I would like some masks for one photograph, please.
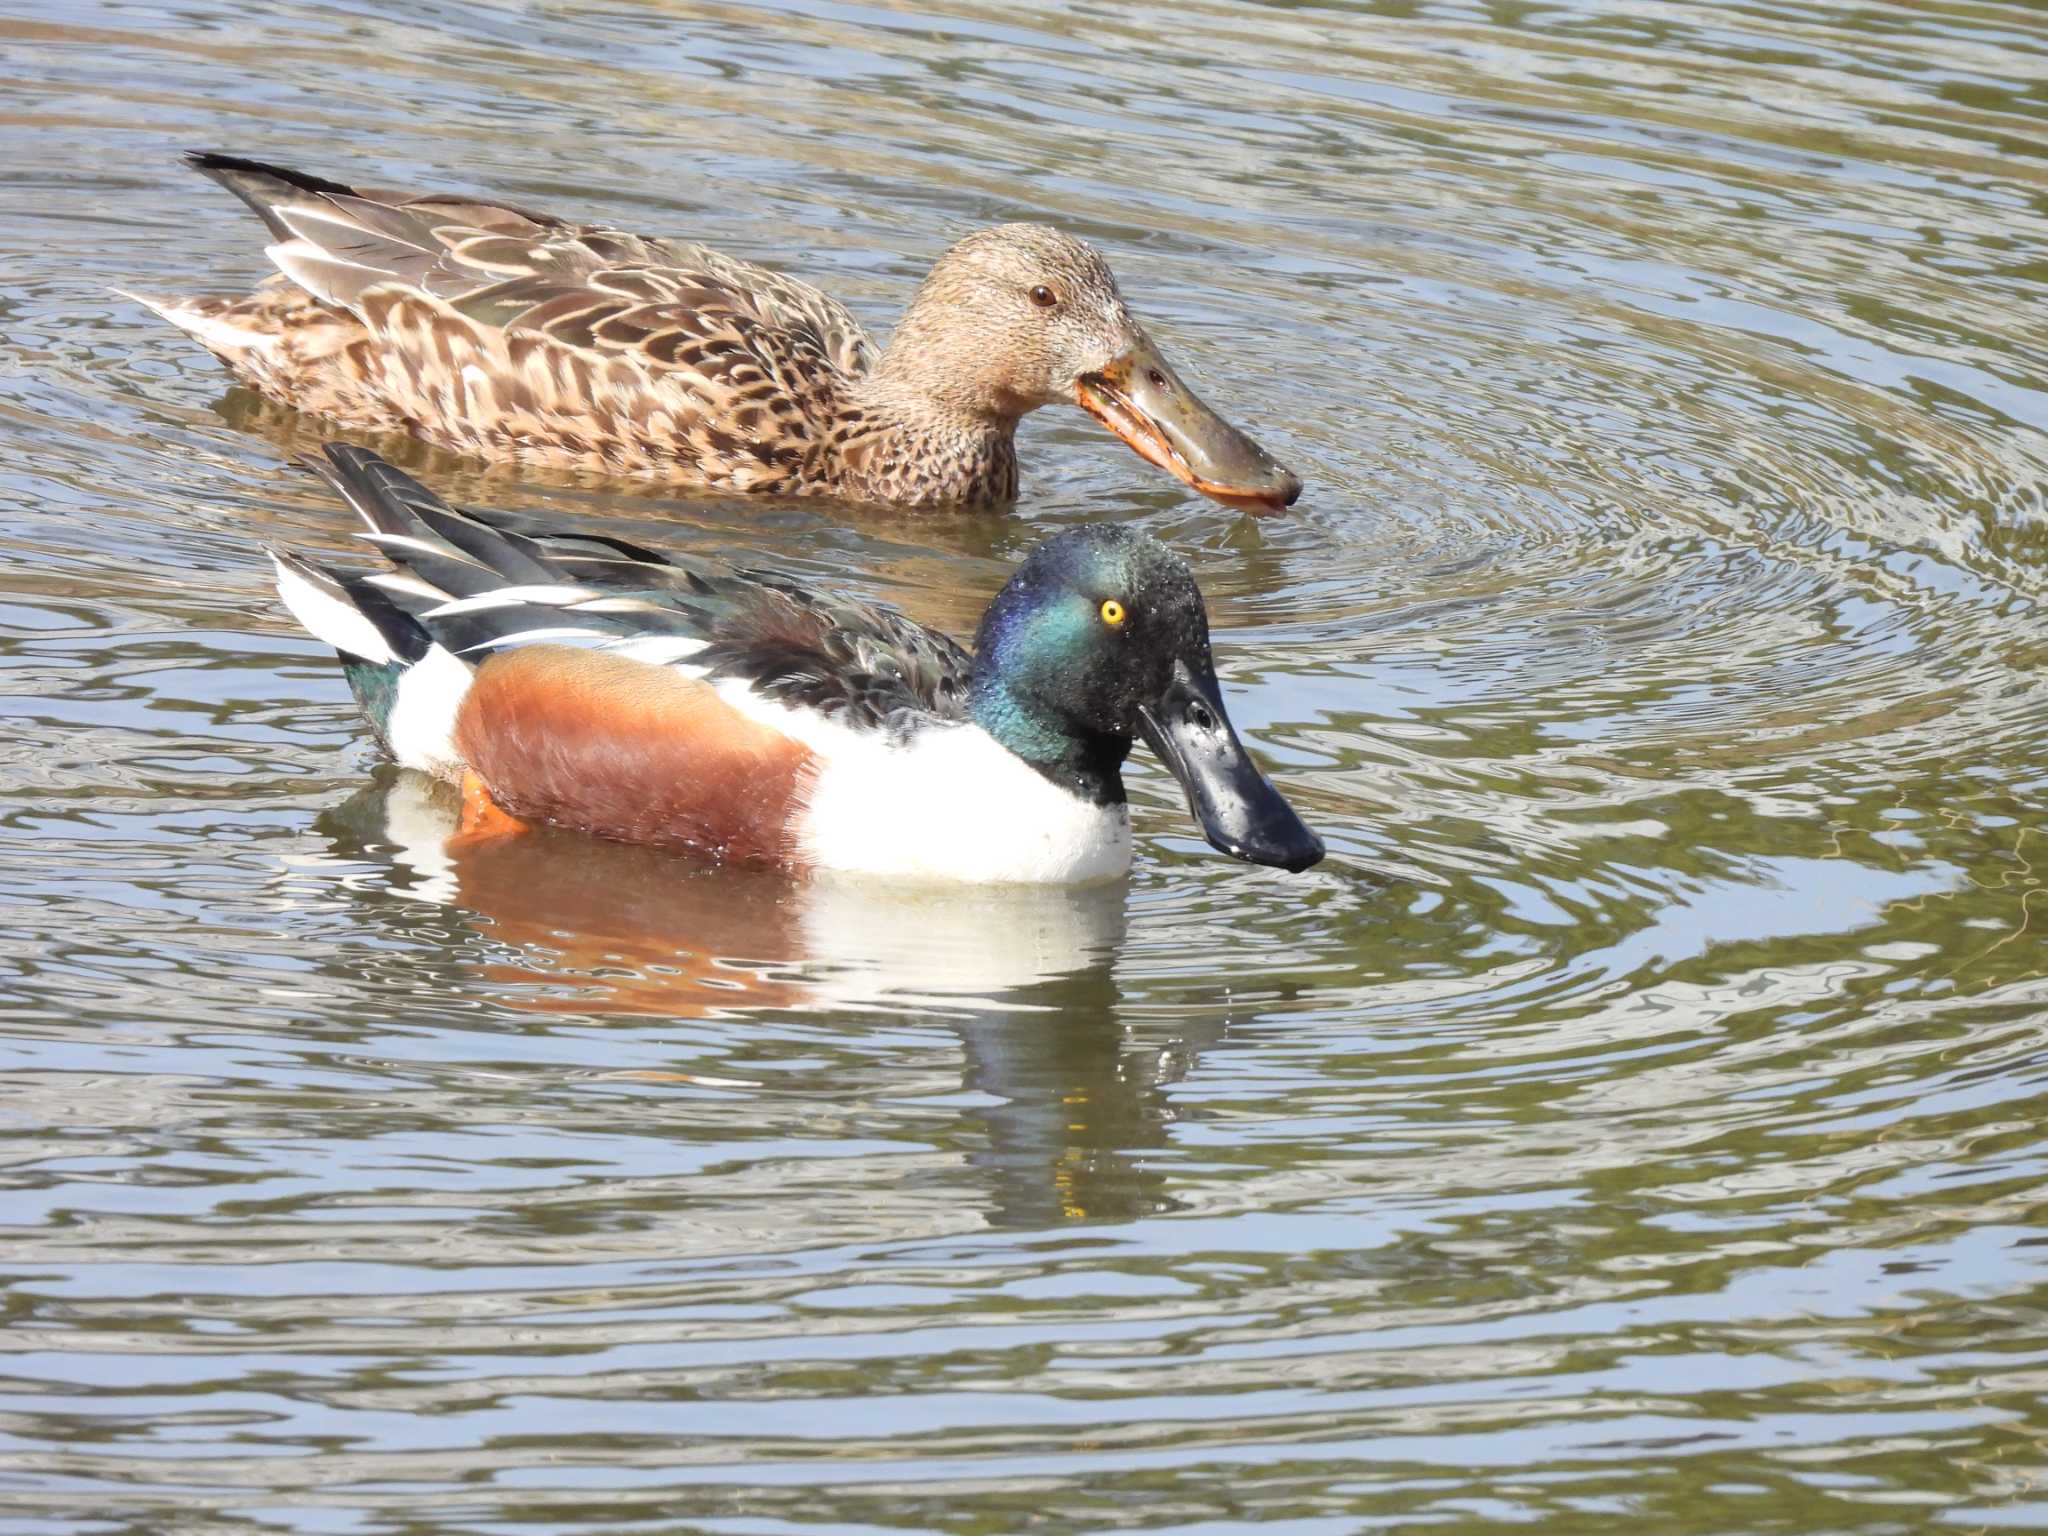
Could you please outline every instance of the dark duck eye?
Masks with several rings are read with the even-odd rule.
[[[1042,308],[1050,308],[1057,304],[1059,296],[1048,286],[1041,284],[1030,289],[1030,296],[1033,303]]]

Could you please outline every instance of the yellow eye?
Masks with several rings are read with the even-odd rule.
[[[1121,626],[1127,617],[1126,608],[1117,600],[1113,598],[1104,600],[1099,611],[1103,622],[1113,627]]]

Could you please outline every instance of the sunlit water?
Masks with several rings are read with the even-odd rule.
[[[34,1533],[1141,1529],[1875,1532],[2048,1526],[2048,990],[2042,960],[2048,560],[2048,18],[2018,4],[1311,5],[871,6],[29,4],[1,22],[0,439],[2,1044],[0,1048],[0,1529]],[[1071,411],[1032,419],[1019,510],[969,520],[715,503],[520,481],[421,453],[406,460],[457,497],[637,523],[642,538],[765,559],[875,593],[958,630],[1037,536],[1095,518],[1138,523],[1190,555],[1210,596],[1238,723],[1330,841],[1330,861],[1298,880],[1230,864],[1200,847],[1162,774],[1144,768],[1131,884],[1088,894],[945,896],[741,877],[563,835],[449,851],[447,806],[373,759],[331,660],[276,609],[258,546],[352,549],[333,501],[285,462],[322,428],[264,409],[110,287],[231,292],[262,271],[260,227],[175,153],[229,147],[355,180],[477,189],[796,265],[885,325],[951,235],[1002,217],[1046,217],[1097,240],[1182,371],[1308,478],[1299,507],[1256,522],[1188,497]]]

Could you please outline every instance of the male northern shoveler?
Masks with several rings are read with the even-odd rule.
[[[787,496],[821,494],[915,506],[999,504],[1016,496],[1015,426],[1025,413],[1056,402],[1081,405],[1146,458],[1217,501],[1258,508],[1292,504],[1301,481],[1193,395],[1128,311],[1100,254],[1050,226],[1012,223],[971,234],[940,256],[884,350],[841,304],[808,285],[695,244],[644,238],[481,200],[362,189],[224,154],[195,152],[187,159],[257,211],[276,240],[267,252],[282,273],[244,299],[139,299],[211,349],[240,380],[280,401],[365,430],[405,430],[458,452],[661,478],[697,489]]]
[[[291,555],[275,555],[279,593],[302,624],[341,653],[345,674],[382,744],[400,764],[461,782],[479,824],[542,819],[624,841],[685,848],[735,862],[951,880],[1082,884],[1126,871],[1132,843],[1121,766],[1141,735],[1178,778],[1209,841],[1230,855],[1298,872],[1319,861],[1324,847],[1247,755],[1228,720],[1211,662],[1206,609],[1187,564],[1151,538],[1115,526],[1071,529],[1040,544],[986,610],[973,653],[887,609],[825,596],[774,576],[656,552],[613,537],[567,532],[522,535],[494,518],[456,510],[370,452],[332,444],[319,471],[353,506],[397,571],[338,577]]]

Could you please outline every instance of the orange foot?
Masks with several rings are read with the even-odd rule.
[[[483,780],[474,770],[465,770],[461,783],[461,808],[457,826],[448,846],[472,844],[524,833],[531,829],[528,823],[508,813],[497,804]]]

